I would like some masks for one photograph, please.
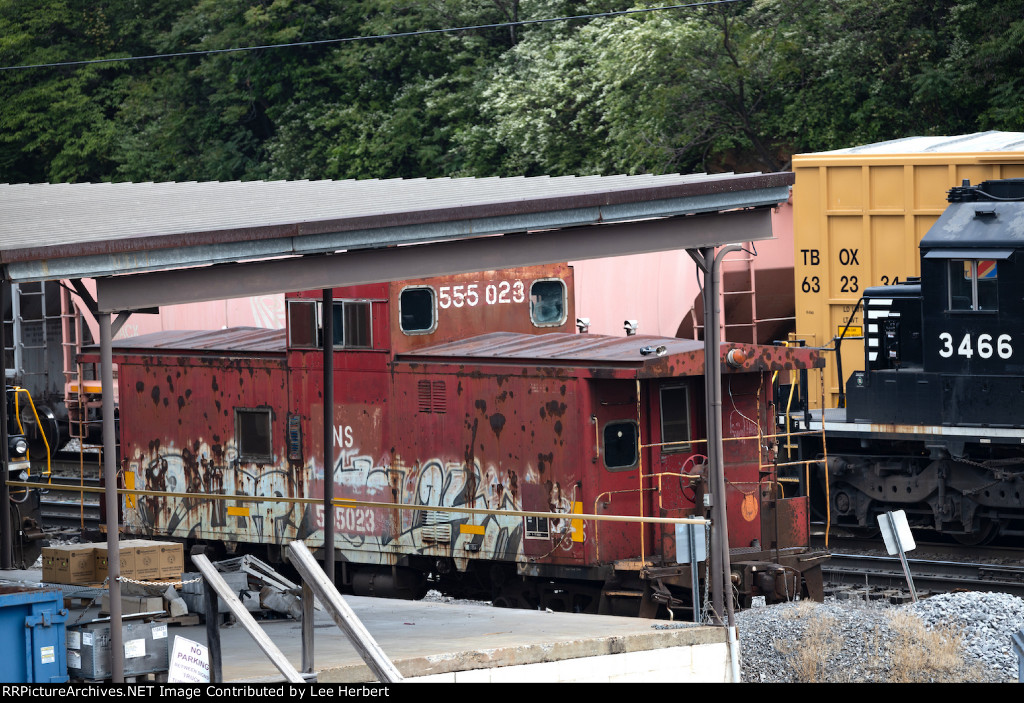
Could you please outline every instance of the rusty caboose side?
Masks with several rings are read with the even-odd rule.
[[[653,615],[667,607],[689,607],[690,566],[678,562],[675,525],[511,515],[507,511],[655,517],[704,516],[704,344],[690,340],[638,336],[614,337],[576,333],[571,267],[555,265],[335,289],[334,294],[334,497],[358,503],[335,509],[336,550],[341,563],[338,583],[364,594],[418,596],[428,585],[449,593],[484,595],[503,605]],[[222,544],[228,552],[253,551],[275,559],[286,542],[296,539],[323,548],[323,388],[319,290],[288,295],[288,329],[278,332],[248,329],[148,335],[116,343],[122,464],[127,487],[182,495],[126,495],[122,513],[125,533]],[[772,471],[772,373],[821,366],[815,350],[728,343],[722,347],[724,455],[735,583],[742,601],[761,594],[771,601],[820,591],[820,558],[809,553],[806,498],[781,498]],[[474,514],[417,509],[408,506],[479,509]]]

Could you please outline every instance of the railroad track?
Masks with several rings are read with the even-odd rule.
[[[1012,547],[976,546],[969,547],[957,544],[919,543],[918,549],[907,553],[908,565],[918,594],[931,594],[954,591],[998,591],[1024,597],[1024,550]],[[871,540],[838,538],[830,540],[831,559],[823,565],[823,574],[828,590],[838,593],[851,589],[876,589],[909,595],[909,588],[898,556],[887,555],[880,539]]]

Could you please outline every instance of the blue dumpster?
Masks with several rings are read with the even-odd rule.
[[[7,683],[59,683],[68,682],[66,659],[66,634],[65,625],[68,612],[63,605],[63,593],[59,589],[18,586],[0,586],[0,640],[3,644],[4,654],[0,659],[0,681]]]

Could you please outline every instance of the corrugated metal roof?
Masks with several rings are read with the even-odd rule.
[[[13,280],[99,276],[208,264],[465,238],[771,205],[785,201],[794,176],[789,173],[770,174],[666,175],[317,181],[59,184],[0,184],[0,260]]]
[[[904,154],[927,153],[965,153],[1011,151],[1024,151],[1024,132],[1009,132],[987,131],[963,135],[947,136],[915,136],[818,153],[825,154]]]
[[[250,327],[238,327],[219,330],[201,330],[167,331],[152,333],[124,339],[114,340],[112,344],[115,351],[137,351],[150,350],[166,352],[171,351],[180,351],[192,353],[216,352],[283,353],[286,349],[285,330]]]

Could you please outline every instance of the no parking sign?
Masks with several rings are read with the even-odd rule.
[[[168,683],[210,683],[210,666],[207,646],[176,635],[169,664]]]

